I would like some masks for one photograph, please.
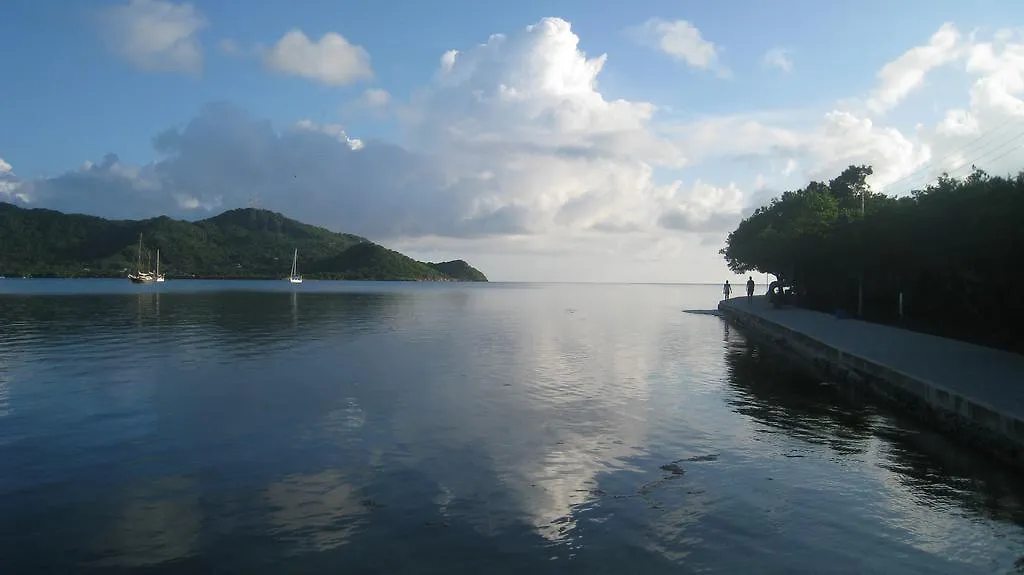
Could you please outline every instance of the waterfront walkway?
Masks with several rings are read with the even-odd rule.
[[[730,307],[741,313],[750,313],[805,335],[835,349],[900,373],[913,379],[967,398],[984,407],[1005,415],[1024,420],[1024,355],[888,326],[851,319],[839,319],[832,315],[798,308],[773,309],[765,296],[757,296],[749,305],[745,297],[735,297],[720,303],[720,307]]]

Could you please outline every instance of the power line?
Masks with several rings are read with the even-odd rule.
[[[1016,125],[1022,125],[1022,119],[1015,120],[1005,123],[994,129],[980,135],[964,145],[950,151],[939,158],[930,160],[912,172],[888,184],[884,188],[891,189],[902,183],[902,184],[917,182],[923,175],[925,183],[931,179],[931,171],[941,167],[940,163],[957,155],[962,155],[976,144],[998,133]],[[1024,130],[1016,134],[1009,139],[1001,141],[996,150],[1002,149],[1003,145],[1024,137]],[[971,161],[966,161],[952,170],[956,171],[967,165],[975,164],[982,160],[977,157]],[[977,151],[984,150],[992,142],[988,142]],[[912,189],[913,185],[906,187]]]
[[[1024,132],[1021,132],[1008,139],[999,142],[996,146],[981,150],[973,158],[965,159],[954,167],[941,170],[945,173],[953,176],[962,170],[987,161],[993,161],[992,154],[997,154],[1008,147],[1015,148],[1014,143],[1024,137]],[[926,173],[923,177],[911,178],[914,184],[906,186],[907,190],[913,189],[917,187],[922,187],[930,182],[935,177]]]
[[[994,162],[999,160],[1013,152],[1024,147],[1024,142],[1020,142],[1013,146],[1005,152],[994,158],[989,159],[990,162]],[[1024,137],[1024,133],[1022,133],[1017,139]]]
[[[966,160],[958,166],[946,172],[950,175],[953,176],[965,168],[975,169],[977,165],[983,162],[994,162],[1008,155],[1020,147],[1022,143],[1014,143],[1024,138],[1024,131],[1017,134],[1013,137],[1003,141],[997,146],[977,156],[970,160]],[[994,157],[991,156],[994,154],[999,154]],[[1004,149],[1006,152],[1000,154]]]

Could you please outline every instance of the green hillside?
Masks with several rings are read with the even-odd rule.
[[[426,264],[412,259],[400,253],[370,242],[364,242],[352,246],[336,255],[316,261],[309,266],[310,272],[332,279],[380,279],[409,280],[425,279],[430,280],[443,280],[448,277]]]
[[[487,281],[484,275],[461,260],[436,264],[423,263],[359,237],[301,223],[274,212],[258,209],[234,209],[204,220],[189,222],[163,216],[145,220],[114,220],[42,209],[25,209],[0,201],[0,275],[12,276],[29,275],[40,277],[123,277],[129,267],[134,267],[140,232],[147,252],[160,251],[161,269],[169,278],[280,278],[288,274],[294,249],[299,249],[299,271],[308,279]]]
[[[460,278],[464,281],[469,281],[484,282],[488,281],[484,274],[471,266],[465,260],[454,260],[452,261],[426,264],[438,272],[449,277]]]

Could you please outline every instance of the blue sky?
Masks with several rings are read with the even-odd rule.
[[[1016,114],[1012,106],[977,110],[984,98],[970,99],[970,87],[984,74],[1004,79],[1020,69],[970,66],[969,53],[1005,27],[1022,25],[1018,1],[812,2],[529,1],[514,3],[449,2],[201,1],[191,3],[149,1],[113,26],[110,15],[128,1],[65,0],[59,9],[38,0],[7,0],[0,24],[0,47],[6,55],[0,111],[0,156],[22,193],[8,196],[23,203],[116,216],[145,217],[147,208],[193,218],[240,205],[248,195],[223,190],[255,180],[256,174],[200,174],[200,161],[164,163],[168,155],[154,150],[153,139],[170,128],[184,129],[211,102],[225,102],[247,115],[229,127],[267,120],[280,132],[305,119],[323,136],[341,131],[366,143],[365,157],[350,160],[367,171],[368,158],[390,158],[378,168],[393,179],[399,170],[385,143],[417,157],[400,162],[439,164],[437,191],[426,185],[415,199],[437,211],[435,223],[374,225],[364,218],[387,217],[387,209],[368,205],[384,175],[309,168],[308,203],[296,191],[275,201],[269,188],[258,195],[266,206],[331,228],[357,231],[424,257],[456,256],[489,263],[509,279],[573,279],[594,262],[616,257],[634,267],[621,275],[654,281],[717,280],[725,271],[713,253],[734,221],[711,216],[740,214],[771,194],[853,161],[889,162],[882,184],[933,166],[938,150],[953,150],[965,140],[934,132],[950,109],[961,108],[995,127],[1003,122],[994,113]],[[560,93],[498,112],[478,106],[464,115],[453,103],[500,87],[486,83],[492,76],[528,94],[529,74],[544,76],[526,28],[550,16],[567,21],[588,59],[608,54],[593,89],[606,103],[620,99],[637,106],[606,119],[623,140],[587,161],[601,162],[603,184],[586,181],[597,168],[562,156],[529,154],[537,168],[524,169],[524,153],[505,146],[467,160],[450,129],[464,119],[491,139],[523,145],[528,137],[573,144],[583,132],[548,133],[553,127],[540,121],[594,100]],[[326,84],[311,77],[271,70],[264,53],[295,28],[313,42],[332,32],[368,53],[372,77]],[[201,52],[201,70],[146,69],[125,52],[123,39],[139,18],[165,18],[176,6],[204,22],[186,38]],[[925,46],[945,22],[958,31],[957,47],[922,68],[924,80],[881,111],[869,108],[870,95],[886,88],[881,69],[915,46]],[[493,74],[471,70],[472,78],[445,92],[437,83],[441,56],[447,51],[471,52],[496,33],[525,38],[516,50],[495,47],[487,58]],[[715,52],[714,64],[706,67],[660,48],[653,18],[665,24],[687,22]],[[100,165],[107,153],[117,154],[119,170],[66,176],[87,161]],[[599,201],[637,216],[613,225],[597,217]],[[651,203],[668,197],[686,218],[658,218]],[[555,205],[588,205],[577,222],[544,211]],[[368,88],[388,92],[389,104],[372,109],[358,102]],[[151,195],[133,211],[119,210],[136,197],[106,190],[120,185]],[[592,234],[613,228],[630,234],[604,234],[598,250],[576,254],[565,246],[594,246]],[[784,50],[793,67],[787,70],[765,64],[766,52]],[[863,146],[842,146],[835,130],[860,129]],[[209,145],[247,147],[249,140],[217,133]],[[488,208],[494,216],[473,225],[446,225]],[[539,106],[550,113],[517,121],[510,114]],[[686,224],[641,231],[643,219]],[[235,169],[272,160],[241,161],[234,148]],[[1000,39],[999,49],[1012,54],[1015,40]],[[713,145],[696,136],[719,129]],[[593,111],[571,120],[599,123]],[[622,280],[617,274],[589,276],[588,280]],[[642,113],[643,102],[658,107],[651,118]],[[388,200],[392,209],[409,196],[395,194]],[[653,158],[676,145],[678,157]],[[666,261],[691,261],[666,273]],[[234,43],[237,54],[223,51],[223,41]],[[742,122],[749,132],[729,134]],[[161,205],[156,195],[178,198]],[[757,140],[730,147],[740,137]],[[567,31],[551,27],[551,39]],[[487,185],[472,183],[485,172]]]
[[[684,114],[715,114],[746,110],[826,105],[865,89],[881,64],[905,51],[908,41],[925,39],[945,21],[963,22],[966,27],[986,24],[976,18],[984,13],[988,22],[1005,22],[1020,14],[1011,2],[982,2],[975,6],[953,1],[787,2],[782,10],[772,3],[749,0],[729,3],[661,1],[629,2],[596,1],[485,3],[462,0],[437,4],[399,1],[363,3],[320,0],[289,2],[269,0],[253,5],[223,0],[194,3],[211,21],[199,36],[214,48],[219,38],[232,38],[241,44],[272,43],[291,27],[299,27],[313,38],[334,30],[370,52],[378,79],[373,83],[395,95],[407,94],[428,80],[442,52],[483,42],[491,33],[517,30],[547,15],[569,19],[588,54],[610,53],[601,88],[608,96],[648,100],[676,107]],[[126,161],[145,162],[155,157],[148,140],[167,127],[187,121],[207,101],[231,100],[279,124],[306,118],[343,123],[362,137],[396,138],[395,126],[354,113],[342,118],[340,101],[357,96],[365,86],[327,87],[267,74],[256,61],[242,62],[211,49],[202,78],[155,75],[116,60],[99,40],[93,19],[104,3],[93,0],[65,0],[60,11],[36,0],[8,0],[0,27],[0,50],[17,56],[7,62],[5,104],[0,110],[0,154],[28,177],[50,174],[113,151]],[[728,84],[681,66],[628,40],[622,29],[652,17],[688,19],[726,49],[739,79]],[[783,78],[759,64],[763,51],[778,45],[790,46],[800,55],[801,67],[816,73]]]

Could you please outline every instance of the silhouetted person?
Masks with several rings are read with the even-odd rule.
[[[723,287],[723,291],[724,299],[729,299],[731,294],[731,286],[728,280],[727,279]]]
[[[748,305],[750,305],[752,301],[752,297],[754,293],[755,289],[755,283],[752,278],[752,276],[748,276],[748,279],[746,283],[747,301]]]

